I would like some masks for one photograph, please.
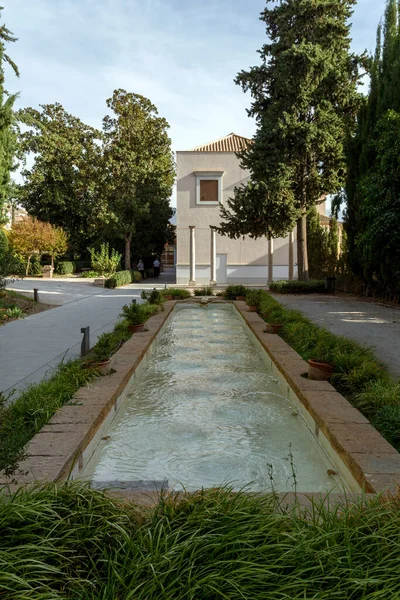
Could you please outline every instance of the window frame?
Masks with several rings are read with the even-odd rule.
[[[196,180],[196,205],[215,206],[222,204],[222,180],[224,171],[209,171],[205,172],[195,172]],[[200,182],[203,180],[218,180],[218,197],[217,201],[200,201]]]

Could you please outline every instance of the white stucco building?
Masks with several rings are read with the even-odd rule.
[[[289,279],[297,277],[295,231],[284,239],[276,239],[269,241],[265,238],[256,240],[246,237],[235,240],[217,234],[210,227],[220,225],[220,203],[226,203],[228,198],[233,196],[234,188],[248,181],[249,173],[241,168],[235,153],[249,143],[249,139],[231,133],[226,137],[188,151],[177,151],[177,254],[176,275],[178,284],[205,285],[238,283],[263,285],[272,280]],[[325,214],[325,202],[318,206],[321,214]]]

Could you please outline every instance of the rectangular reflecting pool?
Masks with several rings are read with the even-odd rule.
[[[146,358],[140,373],[129,385],[127,397],[99,443],[84,473],[95,486],[140,487],[140,482],[167,482],[170,488],[191,490],[228,484],[237,489],[245,487],[253,491],[270,491],[272,486],[279,492],[291,491],[310,492],[343,491],[345,485],[303,419],[299,405],[290,399],[286,392],[287,386],[272,373],[264,350],[259,348],[234,306],[227,304],[210,304],[205,307],[192,303],[177,305],[155,342],[150,356]]]

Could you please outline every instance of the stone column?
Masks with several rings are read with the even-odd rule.
[[[294,276],[294,256],[293,237],[293,233],[292,230],[289,234],[288,247],[288,253],[289,275],[289,280],[293,280]]]
[[[273,239],[269,239],[268,242],[268,283],[274,282],[273,281]]]
[[[195,285],[195,226],[189,226],[190,232],[190,270],[189,285]]]
[[[211,236],[210,262],[211,272],[210,285],[214,285],[217,283],[216,280],[216,230],[211,227],[210,226]]]

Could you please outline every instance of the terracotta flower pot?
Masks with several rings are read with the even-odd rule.
[[[89,362],[84,362],[85,367],[88,368],[95,368],[101,370],[101,371],[106,370],[112,360],[108,359],[106,360],[96,362],[92,362],[88,361]]]
[[[248,306],[248,311],[251,312],[257,312],[257,306],[248,305],[250,306]]]
[[[131,333],[144,332],[145,330],[145,325],[143,324],[139,324],[135,325],[128,325],[128,329]]]
[[[245,301],[246,297],[244,296],[236,296],[236,301]]]
[[[281,324],[272,324],[266,323],[266,327],[265,332],[271,334],[278,334],[283,325]]]
[[[167,301],[173,300],[173,296],[171,295],[164,295],[164,299]]]
[[[334,370],[333,365],[323,362],[321,362],[311,359],[307,361],[309,365],[308,372],[308,378],[313,380],[328,381]]]

